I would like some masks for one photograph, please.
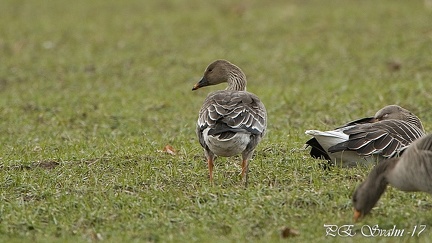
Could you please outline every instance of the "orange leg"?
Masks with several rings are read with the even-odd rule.
[[[245,181],[245,185],[247,188],[248,180],[248,161],[244,159],[242,161],[242,170],[241,174],[243,179]]]
[[[214,166],[213,159],[209,158],[207,162],[208,162],[209,175],[210,179],[210,183],[213,184],[213,168]]]

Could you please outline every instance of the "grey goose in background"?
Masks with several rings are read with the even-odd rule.
[[[216,60],[207,67],[201,80],[195,84],[192,90],[198,89],[202,87],[227,82],[229,86],[224,90],[216,91],[209,94],[205,100],[199,112],[196,131],[199,141],[204,150],[208,165],[210,180],[213,183],[213,169],[216,156],[228,157],[242,154],[242,169],[241,174],[246,186],[248,179],[248,165],[250,160],[257,145],[265,134],[267,125],[267,113],[264,105],[256,95],[246,91],[246,76],[240,68],[233,64],[225,60]]]
[[[426,192],[432,194],[432,134],[428,134],[412,143],[404,152],[400,157],[388,159],[383,161],[374,167],[365,181],[361,183],[359,187],[355,191],[352,198],[354,209],[354,220],[356,221],[369,213],[384,192],[388,184],[403,191],[411,192],[418,191]]]
[[[419,118],[408,110],[396,105],[389,105],[379,110],[374,117],[368,117],[353,121],[346,124],[331,131],[306,130],[306,134],[314,136],[305,143],[311,147],[310,155],[314,158],[320,158],[325,159],[334,164],[341,164],[347,167],[355,166],[361,164],[375,163],[385,159],[393,157],[397,155],[408,145],[425,134],[422,124]]]

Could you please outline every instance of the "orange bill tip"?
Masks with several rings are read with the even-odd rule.
[[[199,83],[197,83],[193,86],[192,90],[196,90],[200,88]]]
[[[361,212],[355,209],[354,210],[354,215],[353,219],[354,217],[354,222],[357,222],[360,217],[361,219],[362,213]]]

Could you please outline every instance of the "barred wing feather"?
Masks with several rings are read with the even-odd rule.
[[[229,129],[234,132],[242,130],[257,135],[264,135],[266,127],[266,111],[264,106],[257,96],[251,93],[244,91],[232,91],[224,90],[211,93],[206,99],[200,111],[197,125],[197,129],[201,131],[208,127],[213,129],[212,133],[217,134],[225,131]],[[223,126],[217,126],[218,122],[224,124]],[[219,127],[224,129],[218,130]]]
[[[346,128],[343,132],[349,136],[349,139],[345,142],[331,146],[328,151],[332,153],[347,150],[356,151],[359,155],[368,156],[374,154],[380,154],[384,157],[392,157],[402,149],[417,139],[424,135],[424,133],[420,128],[405,121],[391,119],[393,120],[384,120],[378,123],[362,124]]]

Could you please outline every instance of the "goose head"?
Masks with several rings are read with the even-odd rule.
[[[207,66],[203,75],[200,81],[193,86],[192,90],[196,90],[202,87],[213,85],[216,85],[222,83],[227,82],[228,84],[227,90],[246,90],[246,77],[240,68],[226,60],[216,60]]]
[[[376,121],[395,119],[398,120],[403,120],[411,123],[424,131],[422,124],[419,118],[414,114],[408,110],[401,107],[397,105],[388,105],[381,109],[376,113],[374,117]]]
[[[372,209],[378,201],[386,189],[388,182],[386,176],[394,167],[400,158],[391,158],[383,161],[374,167],[370,173],[365,181],[360,184],[360,185],[355,191],[352,197],[352,199],[354,210],[354,221],[356,221],[360,218],[368,214]]]

